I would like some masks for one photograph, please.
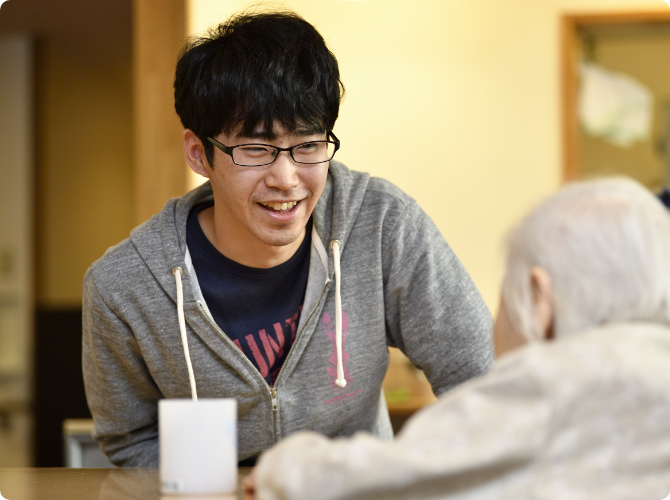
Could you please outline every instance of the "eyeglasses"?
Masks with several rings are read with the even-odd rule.
[[[242,166],[262,166],[271,164],[276,160],[280,152],[287,151],[295,163],[301,164],[316,164],[326,162],[332,159],[340,146],[340,142],[332,132],[328,130],[327,137],[333,140],[319,141],[312,141],[298,144],[288,148],[282,148],[265,144],[243,144],[230,147],[223,144],[208,136],[208,141],[222,151],[230,156],[235,164]]]

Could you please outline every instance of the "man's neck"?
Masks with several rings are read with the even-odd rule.
[[[226,257],[242,265],[255,268],[271,268],[286,262],[296,253],[305,238],[305,230],[297,240],[288,245],[278,246],[266,245],[250,234],[230,238],[224,221],[216,219],[214,206],[199,211],[198,216],[198,221],[204,234],[217,250]]]

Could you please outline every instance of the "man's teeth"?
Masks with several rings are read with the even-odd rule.
[[[272,208],[277,211],[290,209],[299,203],[296,201],[291,201],[293,202],[273,203],[260,203],[263,205],[267,207]]]

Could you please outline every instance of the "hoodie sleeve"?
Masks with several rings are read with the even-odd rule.
[[[493,350],[491,334],[492,322],[490,313],[469,275],[432,221],[416,202],[410,201],[393,226],[385,231],[383,252],[384,290],[388,343],[404,352],[415,366],[423,370],[431,384],[434,392],[437,396],[458,384],[485,373],[493,363]]]
[[[158,467],[157,401],[161,395],[148,370],[131,329],[108,305],[97,287],[92,269],[89,269],[84,279],[83,294],[83,317],[82,360],[84,380],[87,399],[95,424],[93,435],[112,463],[121,466]]]

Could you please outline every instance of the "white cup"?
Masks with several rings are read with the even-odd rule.
[[[164,399],[159,401],[159,447],[161,492],[165,494],[193,493],[200,494],[228,493],[237,491],[237,400],[224,398],[222,399],[200,399],[196,401],[185,399]]]

